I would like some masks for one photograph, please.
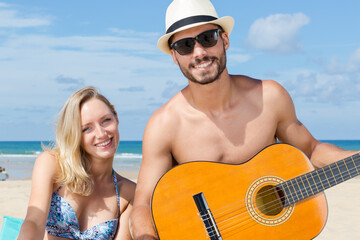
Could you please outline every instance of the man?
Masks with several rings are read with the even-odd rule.
[[[174,61],[188,80],[188,86],[178,93],[167,103],[155,112],[149,120],[144,133],[143,144],[143,159],[139,175],[134,206],[131,218],[132,233],[135,239],[157,239],[151,216],[151,197],[156,184],[160,177],[175,165],[191,161],[202,160],[229,163],[240,164],[248,160],[263,148],[278,141],[291,144],[302,150],[318,168],[350,155],[355,152],[345,151],[333,145],[321,143],[315,139],[301,122],[297,119],[293,103],[287,91],[280,85],[273,81],[263,81],[240,75],[229,75],[226,66],[226,52],[229,48],[229,37],[235,21],[230,17],[218,18],[216,11],[209,0],[174,0],[168,8],[166,15],[166,23],[167,33],[159,39],[158,44],[159,49],[171,55]]]

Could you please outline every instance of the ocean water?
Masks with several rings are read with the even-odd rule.
[[[0,166],[5,168],[9,175],[9,180],[17,180],[31,178],[34,163],[37,156],[43,151],[42,144],[46,146],[52,145],[50,142],[31,141],[21,142],[23,141],[0,142]],[[114,168],[117,169],[135,171],[139,170],[142,158],[142,141],[121,141],[114,159]],[[324,140],[321,142],[327,142],[335,145],[347,150],[360,150],[360,140]]]
[[[9,180],[18,180],[30,178],[32,175],[32,171],[34,163],[38,155],[43,152],[42,145],[47,146],[51,146],[51,142],[29,141],[0,141],[0,166],[6,169],[6,170],[9,175]],[[142,158],[142,141],[120,141],[118,149],[114,159],[114,169],[134,171],[139,170]]]

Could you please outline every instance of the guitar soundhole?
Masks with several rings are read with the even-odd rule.
[[[269,216],[275,216],[281,213],[284,208],[284,195],[282,191],[275,186],[273,185],[267,185],[260,188],[255,197],[255,203],[258,210],[263,214]]]
[[[281,190],[276,187],[278,185],[285,181],[285,180],[277,176],[269,175],[257,179],[250,185],[247,191],[246,196],[246,203],[247,210],[252,219],[261,224],[265,226],[276,226],[281,224],[288,220],[291,216],[294,210],[295,204],[285,207],[284,194]]]

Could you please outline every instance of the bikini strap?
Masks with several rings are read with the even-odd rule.
[[[62,185],[52,194],[57,194],[57,192],[61,189],[63,185]]]
[[[116,175],[114,169],[113,171],[113,177],[115,185],[116,192],[118,205],[119,210],[120,212],[120,202],[119,193],[117,181]]]

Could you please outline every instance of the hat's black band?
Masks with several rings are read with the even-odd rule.
[[[178,21],[173,24],[167,29],[166,34],[170,33],[181,27],[192,24],[202,22],[206,22],[216,20],[217,18],[212,16],[206,15],[199,15],[197,16],[193,16],[186,18],[182,19]]]

